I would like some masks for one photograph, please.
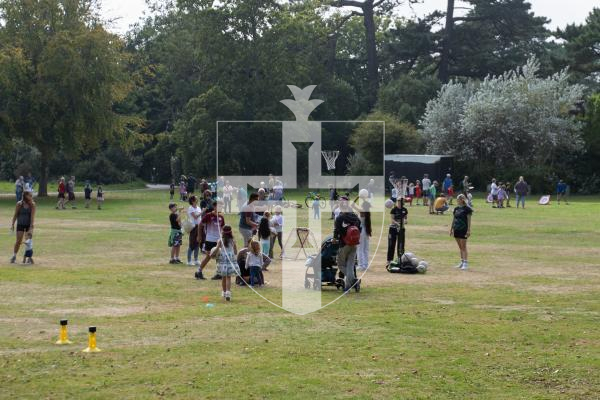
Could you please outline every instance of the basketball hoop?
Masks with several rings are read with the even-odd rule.
[[[327,164],[327,170],[329,171],[337,169],[335,164],[339,156],[340,152],[338,151],[322,151],[322,154]]]
[[[396,189],[397,199],[405,199],[408,186],[408,179],[404,178],[393,178],[395,179],[390,179],[390,182],[394,187]]]

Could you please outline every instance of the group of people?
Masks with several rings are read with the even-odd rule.
[[[15,182],[15,190],[16,202],[20,202],[23,198],[24,192],[32,192],[33,194],[35,184],[35,180],[30,172],[29,174],[28,172],[27,177],[21,176],[18,177]]]
[[[58,182],[58,201],[56,205],[56,210],[65,210],[69,204],[72,209],[76,209],[76,195],[75,191],[76,187],[76,181],[74,176],[71,176],[69,180],[65,183],[65,178],[61,177]],[[84,191],[85,209],[89,208],[92,200],[92,195],[94,190],[89,180],[85,182]],[[96,201],[97,209],[101,211],[104,201],[104,194],[102,185],[98,185],[96,189]]]

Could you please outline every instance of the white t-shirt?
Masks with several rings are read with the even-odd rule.
[[[282,232],[283,232],[283,229],[284,219],[283,215],[274,215],[271,220],[271,224],[275,229],[277,233]]]
[[[223,196],[230,199],[233,197],[234,188],[230,185],[225,185],[223,188]]]
[[[201,208],[197,206],[198,207],[192,207],[194,206],[190,205],[187,212],[188,220],[194,224],[194,226],[197,226],[201,221]],[[192,214],[195,213],[199,216],[195,219]]]
[[[246,259],[246,267],[248,268],[254,266],[262,267],[263,265],[263,260],[262,253],[259,253],[259,255],[256,255],[250,251],[249,250]]]
[[[422,186],[423,190],[430,190],[431,184],[431,180],[428,178],[424,178],[422,181]]]
[[[33,250],[33,243],[32,239],[28,239],[24,242],[26,251],[30,251]]]
[[[496,183],[492,183],[491,186],[491,192],[492,196],[497,196],[499,191],[499,188],[497,184]]]

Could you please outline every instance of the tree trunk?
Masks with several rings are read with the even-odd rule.
[[[41,150],[41,167],[39,184],[38,191],[38,197],[48,197],[48,192],[47,188],[48,186],[48,163],[49,165],[47,150]]]
[[[449,74],[450,53],[452,45],[454,22],[454,12],[455,0],[447,0],[447,6],[446,21],[444,33],[444,37],[442,43],[441,56],[438,73],[439,80],[443,83],[448,83],[450,77]]]
[[[379,64],[377,54],[376,31],[376,27],[374,17],[373,0],[368,0],[364,5],[362,9],[364,15],[363,20],[366,31],[367,66],[368,82],[368,104],[370,110],[376,105],[377,95],[379,87]]]

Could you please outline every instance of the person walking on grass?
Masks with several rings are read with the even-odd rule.
[[[199,230],[199,234],[204,240],[197,239],[202,243],[202,251],[205,255],[195,275],[195,279],[204,280],[203,271],[211,258],[211,250],[218,245],[217,244],[221,237],[221,230],[225,225],[225,220],[223,216],[219,211],[219,202],[212,200],[212,202],[206,209],[203,217],[201,218]],[[222,277],[217,270],[216,274],[212,278],[212,280],[220,280]]]
[[[100,210],[101,210],[104,203],[105,198],[104,197],[102,185],[99,184],[97,190],[96,198],[97,202],[97,209]]]
[[[180,248],[182,244],[183,234],[181,228],[181,221],[180,212],[183,211],[183,208],[178,208],[176,203],[170,203],[169,206],[170,213],[169,217],[170,225],[170,232],[168,242],[168,244],[171,249],[171,255],[170,264],[182,264],[179,258],[180,254]]]
[[[65,178],[61,177],[58,183],[58,200],[56,208],[57,210],[60,209],[64,210],[65,208],[65,197],[66,189]]]
[[[189,242],[187,254],[187,265],[192,266],[199,265],[198,257],[199,251],[199,226],[201,219],[202,213],[200,208],[198,205],[198,200],[196,195],[190,196],[188,201],[189,203],[188,212],[187,210],[188,221],[192,222],[193,227],[189,234]],[[193,255],[194,259],[192,262],[192,256]]]
[[[500,188],[497,183],[496,179],[492,179],[492,181],[490,187],[490,192],[492,199],[492,207],[494,208],[498,208],[498,195]]]
[[[24,243],[25,247],[25,251],[23,259],[23,264],[31,265],[34,264],[33,258],[33,245],[32,232],[30,231],[25,234],[25,239]]]
[[[14,232],[15,228],[15,223],[17,224],[16,233],[16,239],[13,251],[13,255],[10,260],[11,263],[16,263],[16,258],[25,234],[29,233],[33,234],[36,209],[36,205],[33,199],[33,193],[29,191],[25,191],[23,195],[23,199],[17,203],[13,217],[11,227],[11,231]]]
[[[169,188],[170,200],[172,201],[174,199],[175,189],[175,182],[173,179],[172,181]]]
[[[269,256],[271,258],[273,258],[273,253],[276,239],[281,249],[280,258],[284,258],[284,251],[282,238],[283,236],[283,226],[284,224],[283,209],[280,205],[276,205],[274,209],[274,214],[271,219],[270,224],[275,230],[275,234],[271,238],[271,244]]]
[[[217,242],[215,252],[218,252],[217,259],[217,273],[221,276],[222,286],[222,297],[227,301],[231,301],[232,294],[231,291],[231,277],[240,275],[240,270],[236,259],[237,249],[233,235],[232,226],[226,225],[223,228],[221,238]]]
[[[253,203],[259,199],[259,195],[256,193],[252,193],[249,198],[248,203],[243,205],[241,209],[240,215],[239,228],[241,234],[243,238],[243,242],[246,243],[251,239],[255,232],[258,226],[257,222],[258,218],[257,214],[255,213],[255,209]]]
[[[89,209],[91,201],[91,197],[93,189],[89,181],[86,181],[84,189],[85,207],[87,209]]]
[[[567,197],[568,186],[562,179],[558,181],[557,188],[557,201],[558,205],[560,205],[560,201],[563,200],[565,201],[566,205],[569,205]]]
[[[67,194],[67,203],[64,205],[68,204],[71,204],[71,209],[76,209],[75,196],[75,177],[71,176],[69,181],[68,181],[66,186]]]
[[[517,209],[521,203],[523,210],[525,207],[525,200],[527,195],[529,191],[529,188],[527,182],[525,181],[523,176],[520,176],[518,181],[515,185],[514,187],[514,191],[516,196],[516,205]]]
[[[429,203],[430,196],[430,192],[432,184],[428,174],[424,174],[424,176],[421,182],[422,187],[423,199],[423,204],[424,206],[428,206],[430,202]],[[435,200],[435,195],[434,198]]]
[[[434,181],[431,185],[429,191],[428,201],[429,209],[429,214],[435,214],[434,202],[437,197],[438,186],[438,182]]]
[[[453,212],[453,219],[450,231],[450,235],[454,237],[459,248],[461,258],[461,262],[455,267],[463,270],[468,270],[468,260],[467,241],[471,235],[471,218],[473,211],[467,204],[466,197],[462,194],[457,197],[457,206]]]

